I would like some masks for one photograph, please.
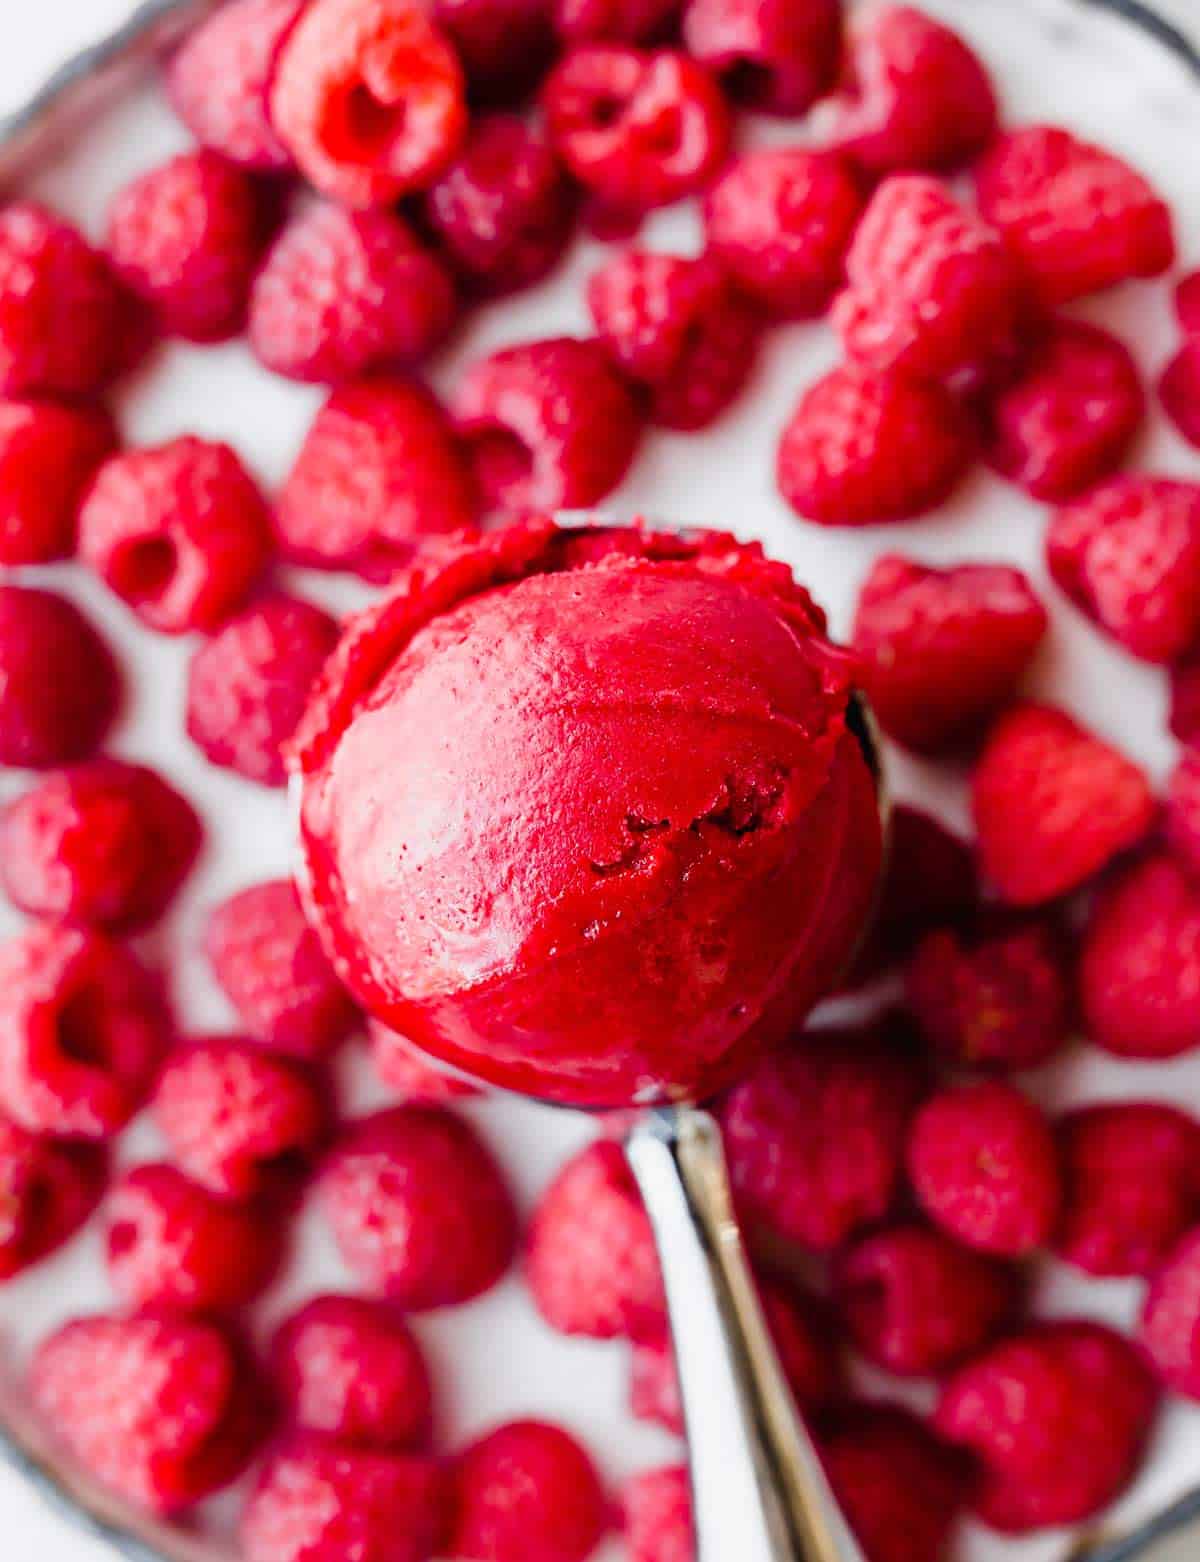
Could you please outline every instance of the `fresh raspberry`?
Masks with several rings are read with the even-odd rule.
[[[283,1232],[278,1222],[250,1206],[219,1199],[168,1164],[144,1164],[128,1172],[114,1188],[107,1207],[107,1258],[109,1279],[116,1294],[132,1308],[160,1306],[178,1310],[202,1312],[238,1308],[256,1298],[273,1279],[283,1254]]]
[[[621,482],[635,454],[640,434],[640,417],[632,397],[599,343],[563,337],[538,341],[498,351],[474,365],[458,391],[453,410],[484,500],[493,509],[514,511],[589,507],[607,496]]]
[[[1058,1255],[1089,1274],[1104,1277],[1150,1276],[1200,1214],[1200,1125],[1191,1117],[1166,1105],[1147,1101],[1097,1105],[1072,1111],[1059,1120],[1057,1130],[1064,1181],[1064,1206],[1055,1244]]]
[[[583,1562],[592,1555],[609,1524],[607,1500],[594,1465],[586,1450],[564,1430],[548,1423],[526,1420],[502,1425],[473,1443],[458,1456],[454,1474],[454,1517],[449,1553],[465,1562]]]
[[[339,637],[338,622],[316,606],[302,599],[274,592],[245,609],[194,652],[188,670],[186,725],[188,734],[210,761],[267,786],[282,786],[287,778],[281,748],[292,734],[304,710],[311,687]]]
[[[783,115],[801,115],[832,85],[841,55],[842,15],[840,0],[689,0],[682,25],[688,53],[723,78],[730,95],[756,109]]]
[[[418,1050],[411,1042],[377,1021],[369,1019],[367,1028],[372,1060],[380,1079],[403,1102],[408,1104],[437,1105],[478,1095],[480,1087],[445,1070]]]
[[[1185,1237],[1152,1279],[1141,1318],[1140,1337],[1164,1383],[1175,1392],[1193,1400],[1200,1400],[1200,1229],[1194,1229]]]
[[[386,206],[408,192],[427,187],[453,157],[467,128],[464,77],[454,49],[421,7],[410,0],[311,0],[280,52],[270,100],[270,115],[277,132],[304,175],[322,193],[350,207]]]
[[[230,446],[186,436],[156,448],[130,452],[111,458],[98,472],[79,515],[79,546],[82,559],[153,629],[171,634],[216,628],[243,600],[267,564],[270,553],[270,520],[263,496]]]
[[[1081,1320],[1059,1320],[1033,1325],[961,1368],[945,1388],[934,1423],[942,1435],[970,1452],[978,1463],[971,1505],[992,1528],[1008,1533],[1082,1522],[1106,1507],[1126,1486],[1141,1461],[1158,1405],[1156,1387],[1141,1354],[1123,1338],[1103,1325]]]
[[[271,1347],[272,1372],[292,1424],[307,1431],[329,1435],[347,1443],[376,1448],[420,1448],[430,1440],[433,1419],[432,1388],[422,1349],[398,1312],[387,1304],[352,1296],[326,1295],[316,1297],[287,1319],[276,1332]]]
[[[0,565],[13,566],[49,562],[74,553],[78,505],[95,470],[117,447],[117,432],[111,417],[101,409],[60,405],[43,400],[0,400]]]
[[[1115,155],[1060,128],[1034,125],[998,135],[976,167],[976,191],[982,215],[999,231],[1024,267],[1044,308],[1050,308],[1132,278],[1157,276],[1173,264],[1175,249],[1170,209],[1142,175]]]
[[[735,159],[709,192],[703,208],[708,246],[745,292],[778,318],[800,318],[823,314],[844,279],[845,256],[863,209],[863,196],[842,159],[797,147],[756,149]]]
[[[860,591],[852,641],[864,664],[863,684],[880,724],[888,735],[918,752],[934,752],[971,737],[1012,695],[1049,629],[1045,610],[1022,572],[1002,565],[964,564],[937,570],[897,554],[878,556]]]
[[[1170,708],[1169,723],[1171,734],[1186,744],[1200,744],[1200,648],[1191,651],[1170,669]]]
[[[408,225],[388,210],[349,211],[330,202],[320,202],[302,211],[288,223],[268,254],[250,295],[248,335],[257,358],[275,373],[301,381],[336,383],[380,366],[419,362],[445,337],[455,313],[454,287],[442,264],[419,244]]]
[[[992,727],[973,775],[973,803],[982,871],[1003,900],[1015,905],[1034,905],[1055,899],[1079,887],[1143,838],[1155,819],[1155,805],[1146,777],[1128,758],[1054,707],[1027,702],[1012,706]]]
[[[666,1304],[653,1234],[635,1182],[619,1143],[600,1139],[569,1160],[542,1195],[529,1226],[525,1259],[525,1278],[541,1315],[554,1328],[567,1334],[606,1338],[618,1336],[657,1340],[666,1333]]]
[[[600,42],[626,44],[655,43],[670,35],[677,23],[681,0],[553,0],[553,17],[557,35],[569,44]]]
[[[915,1117],[908,1149],[908,1170],[917,1199],[930,1218],[955,1239],[976,1250],[1002,1257],[1022,1257],[1045,1245],[1052,1236],[1061,1206],[1062,1190],[1055,1141],[1049,1124],[1040,1109],[1016,1088],[1001,1082],[986,1082],[944,1090],[929,1101]]]
[[[212,1038],[177,1050],[163,1068],[153,1106],[158,1124],[175,1158],[190,1177],[217,1195],[238,1198],[289,1191],[294,1172],[305,1167],[324,1139],[329,1119],[324,1097],[315,1080],[295,1063],[233,1040]]]
[[[519,103],[534,89],[553,56],[556,46],[551,19],[551,0],[433,0],[431,15],[455,47],[474,97],[488,102]]]
[[[989,399],[984,409],[984,455],[996,471],[1040,500],[1057,502],[1070,498],[1119,467],[1144,420],[1147,398],[1135,363],[1126,345],[1107,331],[1082,321],[1061,319],[1050,322],[1034,341],[1015,378]]]
[[[1055,512],[1046,534],[1047,563],[1054,580],[1076,605],[1136,657],[1155,662],[1173,661],[1191,647],[1200,629],[1200,484],[1165,478],[1123,475],[1097,486]]]
[[[550,144],[573,175],[612,208],[639,211],[667,204],[701,191],[720,168],[727,154],[732,130],[731,113],[717,84],[699,64],[671,49],[648,52],[617,45],[586,45],[574,49],[548,74],[541,93]]]
[[[890,370],[879,371],[851,362],[835,368],[805,391],[782,435],[777,458],[777,480],[783,496],[799,516],[822,525],[861,526],[914,518],[945,502],[972,462],[973,443],[968,425],[955,400],[942,386]]]
[[[1189,336],[1200,336],[1200,269],[1185,275],[1176,285],[1174,296],[1176,314],[1183,331]]]
[[[709,256],[694,260],[630,249],[607,263],[589,280],[588,303],[599,335],[622,371],[648,391],[651,420],[665,426],[689,431],[707,426],[732,402],[748,380],[757,352],[760,324],[758,312],[729,281],[720,265]]]
[[[258,884],[226,900],[211,913],[205,947],[217,979],[251,1038],[277,1051],[308,1060],[322,1058],[345,1039],[357,1021],[357,1009],[330,966],[315,932],[309,927],[292,880],[278,880]]]
[[[1174,854],[1195,877],[1200,878],[1200,749],[1190,747],[1185,749],[1168,782],[1165,804],[1164,831],[1167,843]]]
[[[97,1316],[69,1322],[41,1345],[31,1366],[30,1385],[33,1401],[59,1439],[91,1476],[136,1505],[167,1514],[186,1509],[236,1478],[248,1460],[262,1431],[261,1406],[252,1375],[235,1342],[213,1323],[155,1312],[132,1317]]]
[[[1159,380],[1159,395],[1165,410],[1179,432],[1192,445],[1200,447],[1200,336],[1185,343],[1170,361]]]
[[[681,1465],[647,1471],[633,1478],[627,1485],[623,1494],[624,1532],[630,1562],[695,1562],[696,1555],[690,1483],[687,1470]]]
[[[848,287],[834,303],[833,320],[850,355],[879,368],[899,368],[927,378],[977,377],[1010,353],[1025,309],[1020,275],[1000,236],[975,213],[957,202],[937,180],[921,175],[896,175],[882,183],[867,208],[846,257]]]
[[[102,1197],[107,1177],[107,1157],[102,1147],[78,1142],[62,1142],[31,1133],[13,1122],[0,1118],[0,1253],[0,1281],[8,1280],[61,1247],[88,1221]]]
[[[87,759],[101,743],[116,717],[122,698],[122,680],[110,651],[95,628],[69,600],[50,591],[0,584],[0,764],[42,769]]]
[[[276,523],[281,548],[294,561],[325,568],[352,568],[370,580],[385,581],[410,561],[418,544],[425,538],[472,526],[478,506],[468,467],[441,408],[425,390],[402,380],[357,381],[335,391],[317,416],[277,502]]]
[[[95,933],[61,924],[38,924],[0,947],[0,1109],[31,1131],[76,1138],[107,1139],[123,1128],[147,1097],[166,1040],[167,1022],[155,985],[133,954]]]
[[[424,1310],[463,1303],[487,1291],[501,1279],[512,1261],[516,1239],[516,1214],[503,1176],[491,1153],[466,1122],[439,1108],[400,1106],[353,1123],[344,1132],[329,1161],[321,1183],[322,1204],[343,1257],[351,1270],[382,1295],[410,1310]]]

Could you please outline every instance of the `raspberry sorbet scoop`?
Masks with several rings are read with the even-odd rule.
[[[761,1050],[792,1028],[838,976],[866,919],[878,874],[881,832],[874,785],[851,719],[854,660],[824,639],[824,617],[785,567],[725,535],[594,528],[571,532],[537,518],[480,540],[435,544],[382,602],[350,624],[292,746],[291,765],[303,778],[301,821],[309,909],[344,981],[375,1016],[441,1058],[504,1086],[551,1099],[598,1105],[709,1094],[743,1073]]]

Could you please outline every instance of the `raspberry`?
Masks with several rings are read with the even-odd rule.
[[[973,775],[973,802],[982,871],[1004,900],[1017,906],[1044,903],[1077,888],[1142,839],[1154,821],[1155,805],[1144,773],[1125,756],[1054,707],[1027,702],[1015,705],[993,725]]]
[[[1185,867],[1196,876],[1200,876],[1200,750],[1189,747],[1183,753],[1168,782],[1165,812],[1165,837],[1170,849]]]
[[[1099,485],[1056,512],[1046,533],[1047,562],[1054,580],[1076,605],[1136,657],[1155,662],[1173,661],[1189,649],[1200,631],[1200,485],[1185,481],[1126,475]]]
[[[861,12],[851,21],[842,87],[825,109],[827,139],[851,157],[866,174],[877,176],[922,169],[954,169],[976,156],[990,142],[999,118],[996,98],[986,68],[959,35],[924,13],[907,5],[884,5]]]
[[[629,44],[652,43],[670,34],[678,17],[681,0],[553,0],[554,23],[558,36],[570,44],[597,42]]]
[[[1200,1124],[1180,1111],[1151,1101],[1090,1106],[1065,1114],[1057,1126],[1065,1193],[1063,1214],[1054,1246],[1061,1257],[1089,1274],[1105,1277],[1148,1276],[1164,1261],[1171,1249],[1200,1214]]]
[[[863,684],[880,725],[894,739],[919,752],[934,752],[970,737],[1010,697],[1039,648],[1048,628],[1047,614],[1021,571],[1000,565],[965,564],[943,569],[930,568],[895,553],[878,557],[860,591],[852,641],[864,664]]]
[[[472,526],[476,515],[476,498],[467,464],[440,407],[426,391],[402,380],[359,381],[336,390],[318,414],[277,502],[276,523],[281,548],[295,561],[325,568],[352,568],[371,580],[384,581],[409,562],[422,539]]]
[[[1055,502],[1070,498],[1119,467],[1143,422],[1146,410],[1146,397],[1136,365],[1127,347],[1112,334],[1080,320],[1053,320],[1036,339],[1013,381],[999,389],[985,406],[984,454],[992,467],[1039,499]]]
[[[635,1477],[626,1486],[623,1499],[625,1537],[630,1562],[695,1562],[696,1556],[690,1484],[687,1470],[681,1465],[648,1471]]]
[[[272,1373],[292,1423],[303,1430],[335,1437],[343,1442],[377,1448],[418,1448],[428,1443],[433,1423],[432,1390],[428,1370],[419,1344],[398,1312],[386,1304],[352,1296],[324,1295],[310,1301],[281,1325],[271,1346]]]
[[[1200,335],[1200,269],[1182,277],[1175,287],[1174,301],[1177,317],[1184,332],[1189,336]]]
[[[324,201],[301,212],[290,221],[272,247],[255,282],[250,299],[248,333],[254,353],[268,369],[294,380],[335,383],[382,365],[419,362],[447,335],[455,312],[454,286],[440,262],[419,244],[407,224],[387,210],[353,212]]]
[[[299,722],[313,683],[339,638],[338,622],[308,601],[278,593],[263,597],[233,619],[193,653],[188,672],[186,724],[188,734],[213,764],[227,767],[265,786],[282,786],[287,778],[281,750]]]
[[[423,1054],[408,1040],[377,1021],[369,1020],[367,1028],[372,1059],[380,1079],[402,1101],[410,1104],[435,1105],[479,1095],[477,1086],[445,1070]]]
[[[1200,743],[1200,650],[1192,650],[1170,669],[1170,712],[1169,723],[1171,733],[1186,745]]]
[[[1192,1230],[1181,1242],[1152,1280],[1141,1317],[1140,1338],[1163,1381],[1175,1392],[1193,1400],[1200,1399],[1200,1230]]]
[[[499,350],[470,369],[453,405],[459,431],[465,441],[481,494],[491,507],[511,511],[589,507],[604,498],[620,483],[633,459],[640,435],[639,414],[632,398],[598,343],[561,337]]]
[[[829,88],[836,74],[841,50],[842,18],[840,0],[689,0],[684,17],[684,39],[690,55],[721,76],[732,96],[759,110],[786,115],[801,115]]]
[[[236,1308],[253,1300],[273,1279],[283,1254],[282,1228],[252,1207],[218,1199],[168,1164],[145,1164],[129,1171],[115,1187],[108,1203],[107,1256],[109,1278],[116,1294],[133,1309],[156,1306],[199,1312]]]
[[[0,1109],[31,1131],[87,1139],[106,1139],[124,1127],[148,1096],[166,1038],[167,1022],[159,997],[146,971],[131,953],[97,934],[67,925],[39,924],[0,947]]]
[[[235,1479],[247,1462],[262,1431],[261,1407],[252,1376],[232,1339],[213,1323],[154,1312],[132,1317],[97,1316],[69,1322],[41,1345],[31,1367],[30,1384],[34,1402],[62,1443],[94,1478],[136,1505],[167,1514],[184,1510]]]
[[[908,1151],[908,1172],[921,1207],[942,1229],[970,1248],[1003,1257],[1022,1257],[1045,1245],[1052,1235],[1061,1206],[1062,1190],[1055,1143],[1049,1124],[1038,1107],[1014,1087],[997,1081],[944,1090],[920,1109],[913,1125]]]
[[[73,407],[35,400],[0,400],[0,565],[13,566],[49,562],[72,554],[75,546],[76,515],[81,498],[96,469],[117,447],[117,432],[111,417],[99,408]]]
[[[843,281],[846,254],[863,209],[863,198],[846,165],[838,157],[794,147],[753,150],[735,159],[709,192],[704,209],[707,245],[745,291],[775,316],[798,319],[823,313]]]
[[[453,49],[422,8],[408,0],[311,0],[280,53],[269,105],[274,128],[305,176],[322,193],[350,207],[386,206],[408,192],[428,187],[454,155],[467,127],[463,73]]]
[[[194,1043],[175,1052],[162,1071],[153,1105],[159,1128],[183,1170],[205,1188],[221,1196],[239,1198],[287,1191],[294,1172],[305,1165],[324,1140],[329,1115],[317,1083],[294,1063],[232,1040],[215,1039]]]
[[[0,1208],[4,1212],[0,1228],[0,1281],[6,1281],[60,1248],[87,1222],[102,1197],[107,1176],[107,1156],[101,1147],[83,1143],[61,1142],[31,1133],[15,1123],[0,1117]]]
[[[0,584],[0,764],[44,769],[85,759],[99,746],[116,717],[122,698],[121,678],[110,651],[94,627],[69,600],[49,591]]]
[[[474,96],[493,101],[518,102],[535,87],[556,48],[550,16],[550,0],[433,0],[431,15],[452,42],[466,72]]]
[[[957,202],[936,179],[917,175],[895,175],[881,185],[868,206],[846,257],[848,287],[834,303],[833,320],[850,355],[879,368],[900,368],[930,379],[977,376],[1011,352],[1024,310],[1020,276],[1000,236],[978,216]]]
[[[799,516],[822,525],[859,526],[914,518],[944,503],[966,473],[974,450],[969,428],[956,402],[943,387],[892,371],[878,371],[853,363],[840,365],[810,386],[801,398],[782,436],[777,457],[777,480],[783,496]]]
[[[998,135],[976,168],[976,191],[982,215],[999,231],[1024,267],[1043,306],[1049,308],[1135,277],[1153,277],[1170,268],[1176,254],[1170,209],[1142,175],[1113,154],[1058,128],[1034,125]]]
[[[648,392],[651,421],[667,426],[690,431],[710,424],[736,397],[749,377],[757,352],[760,324],[757,310],[742,297],[712,258],[688,259],[630,249],[609,262],[591,277],[587,300],[598,332],[621,369]]]
[[[971,1505],[988,1525],[1007,1533],[1082,1522],[1108,1505],[1124,1489],[1140,1463],[1159,1401],[1151,1375],[1139,1353],[1123,1338],[1100,1324],[1073,1319],[1032,1325],[960,1369],[945,1388],[934,1422],[942,1435],[973,1453],[978,1464]]]
[[[525,1278],[541,1315],[554,1328],[566,1334],[606,1338],[628,1335],[636,1339],[662,1339],[666,1331],[666,1306],[657,1254],[649,1221],[622,1148],[615,1142],[600,1139],[569,1160],[542,1195],[529,1226],[525,1259]]]
[[[372,1288],[407,1309],[422,1310],[460,1304],[482,1294],[500,1281],[512,1261],[516,1238],[516,1214],[500,1169],[471,1126],[443,1109],[401,1106],[355,1122],[346,1129],[329,1162],[321,1184],[322,1205],[346,1264]]]
[[[638,211],[670,203],[702,190],[724,162],[731,136],[731,113],[718,86],[703,68],[683,54],[668,50],[648,52],[616,45],[591,45],[575,48],[551,71],[542,88],[542,102],[551,146],[579,182],[613,208]]]
[[[267,564],[270,552],[269,513],[259,490],[230,446],[187,436],[159,447],[117,455],[101,467],[78,516],[80,557],[153,629],[170,634],[215,628],[243,600]]]
[[[277,1051],[308,1060],[322,1058],[344,1040],[357,1021],[357,1009],[327,961],[315,932],[310,928],[291,880],[278,880],[254,886],[221,903],[211,914],[205,946],[216,977],[251,1037]]]
[[[587,1451],[563,1429],[544,1422],[524,1420],[501,1426],[473,1443],[457,1457],[454,1479],[456,1508],[449,1553],[465,1562],[583,1562],[593,1554],[609,1524],[608,1504],[597,1473]]]
[[[1185,343],[1167,365],[1159,382],[1159,392],[1163,407],[1181,435],[1191,444],[1200,447],[1200,337]]]

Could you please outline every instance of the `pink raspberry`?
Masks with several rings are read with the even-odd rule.
[[[95,628],[69,600],[50,591],[0,584],[0,764],[42,769],[86,759],[97,749],[113,723],[122,700],[122,679],[111,653]]]
[[[1159,381],[1159,393],[1164,409],[1181,435],[1192,445],[1200,447],[1200,337],[1186,342],[1169,362]]]
[[[998,135],[975,169],[977,198],[983,215],[1001,233],[1030,278],[1043,307],[1050,308],[1132,278],[1157,276],[1171,266],[1176,256],[1170,208],[1141,174],[1108,150],[1079,139],[1061,128],[1033,125]]]
[[[1169,780],[1165,802],[1165,835],[1168,846],[1184,866],[1196,876],[1200,878],[1200,749],[1190,747],[1185,749]]]
[[[443,1069],[406,1039],[377,1021],[368,1019],[367,1029],[372,1059],[380,1079],[403,1102],[408,1104],[437,1105],[478,1095],[479,1087]]]
[[[1140,1337],[1164,1383],[1175,1392],[1192,1400],[1200,1400],[1200,1228],[1186,1235],[1152,1279],[1141,1316]]]
[[[971,1505],[988,1526],[1010,1534],[1085,1521],[1110,1504],[1129,1482],[1139,1466],[1157,1410],[1158,1394],[1142,1355],[1123,1338],[1103,1325],[1080,1320],[1060,1320],[1032,1325],[960,1369],[946,1386],[934,1421],[939,1433],[975,1456],[977,1471]]]
[[[12,566],[50,562],[74,553],[77,510],[95,469],[117,448],[117,432],[111,417],[101,409],[32,400],[0,400],[0,565]]]
[[[314,1298],[287,1319],[276,1332],[270,1349],[273,1375],[291,1422],[298,1428],[369,1448],[421,1448],[430,1440],[433,1419],[432,1386],[422,1349],[398,1312],[388,1304],[352,1296],[326,1295]]]
[[[1143,838],[1154,822],[1155,804],[1145,775],[1129,759],[1056,708],[1025,701],[1015,705],[993,725],[977,764],[971,785],[981,868],[1002,899],[1017,906],[1045,903],[1078,888]]]
[[[942,569],[928,567],[895,553],[878,556],[859,593],[852,643],[864,662],[863,683],[878,721],[889,736],[919,752],[934,752],[971,737],[1010,698],[1046,636],[1049,617],[1022,572],[1002,565],[964,564]]]
[[[269,513],[260,491],[230,446],[185,436],[160,447],[129,452],[110,459],[98,472],[79,515],[80,557],[152,628],[168,635],[215,628],[239,606],[267,565],[271,550]]]
[[[731,95],[757,109],[788,116],[803,114],[832,84],[841,54],[842,14],[840,0],[689,0],[684,15],[683,34],[690,55],[721,76]]]
[[[534,88],[555,52],[550,0],[433,0],[431,15],[454,46],[475,96],[490,102],[519,103]]]
[[[694,260],[629,249],[593,274],[588,287],[588,303],[599,335],[622,371],[648,392],[650,420],[668,427],[692,431],[709,425],[734,400],[749,378],[757,352],[760,329],[759,313],[730,282],[719,264],[708,256]]]
[[[634,1477],[626,1486],[623,1497],[624,1529],[630,1562],[695,1562],[695,1543],[690,1484],[687,1470],[681,1465],[651,1470]]]
[[[1176,314],[1183,331],[1190,337],[1200,335],[1200,269],[1181,277],[1175,288],[1174,299]]]
[[[670,34],[677,23],[681,0],[553,0],[552,8],[557,35],[570,44],[597,42],[633,44],[657,42]]]
[[[373,581],[385,581],[410,560],[423,539],[472,526],[478,509],[468,465],[443,412],[430,394],[405,380],[356,381],[335,391],[318,414],[278,499],[276,526],[281,549],[294,561],[329,569],[351,568]]]
[[[10,1120],[0,1117],[0,1209],[4,1210],[0,1231],[0,1281],[8,1280],[63,1246],[86,1223],[100,1202],[108,1175],[107,1157],[103,1147],[79,1142],[59,1141],[32,1133]]]
[[[513,1258],[517,1232],[515,1209],[501,1170],[471,1126],[443,1109],[401,1106],[350,1124],[334,1149],[322,1179],[320,1200],[346,1264],[373,1289],[407,1309],[424,1310],[463,1303],[485,1293],[502,1278]]]
[[[1188,745],[1200,743],[1200,649],[1190,651],[1170,669],[1170,709],[1169,722],[1171,734]]]

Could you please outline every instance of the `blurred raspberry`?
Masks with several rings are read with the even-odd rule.
[[[1153,1277],[1145,1302],[1141,1319],[1140,1338],[1164,1383],[1175,1392],[1193,1400],[1200,1400],[1200,1229],[1190,1231]]]
[[[122,679],[111,653],[95,628],[69,600],[50,591],[0,584],[0,765],[44,769],[86,759],[97,749],[113,723],[122,700]]]
[[[687,0],[682,31],[689,54],[721,77],[730,95],[754,109],[789,116],[802,114],[830,88],[837,71],[842,46],[842,9],[840,0]]]
[[[108,1172],[106,1153],[102,1147],[79,1142],[59,1141],[32,1133],[5,1118],[0,1120],[0,1281],[6,1281],[62,1247],[88,1221],[103,1195]]]
[[[1186,744],[1200,743],[1200,648],[1190,651],[1170,669],[1170,706],[1169,723],[1171,734]]]
[[[629,44],[652,43],[669,36],[678,20],[681,0],[553,0],[554,24],[559,37],[569,44],[596,42]]]
[[[550,0],[433,0],[431,15],[455,47],[474,97],[490,102],[519,103],[535,87],[555,52]]]
[[[1200,749],[1188,747],[1183,752],[1168,782],[1165,804],[1164,821],[1166,842],[1179,861],[1195,876],[1200,878]]]
[[[1163,407],[1181,435],[1191,444],[1200,447],[1200,337],[1185,343],[1170,361],[1159,380],[1159,392]]]
[[[376,1020],[368,1020],[367,1029],[372,1059],[380,1079],[403,1102],[409,1104],[438,1105],[480,1094],[480,1087],[445,1070],[406,1039]]]
[[[630,1562],[695,1562],[695,1545],[690,1484],[687,1469],[681,1465],[647,1471],[632,1478],[623,1493],[624,1531]]]
[[[1176,285],[1174,296],[1176,314],[1183,331],[1189,336],[1200,336],[1200,269],[1183,276]]]
[[[0,565],[13,566],[50,562],[70,555],[75,549],[76,515],[82,497],[95,470],[117,447],[117,431],[111,418],[103,409],[33,400],[0,400]]]

